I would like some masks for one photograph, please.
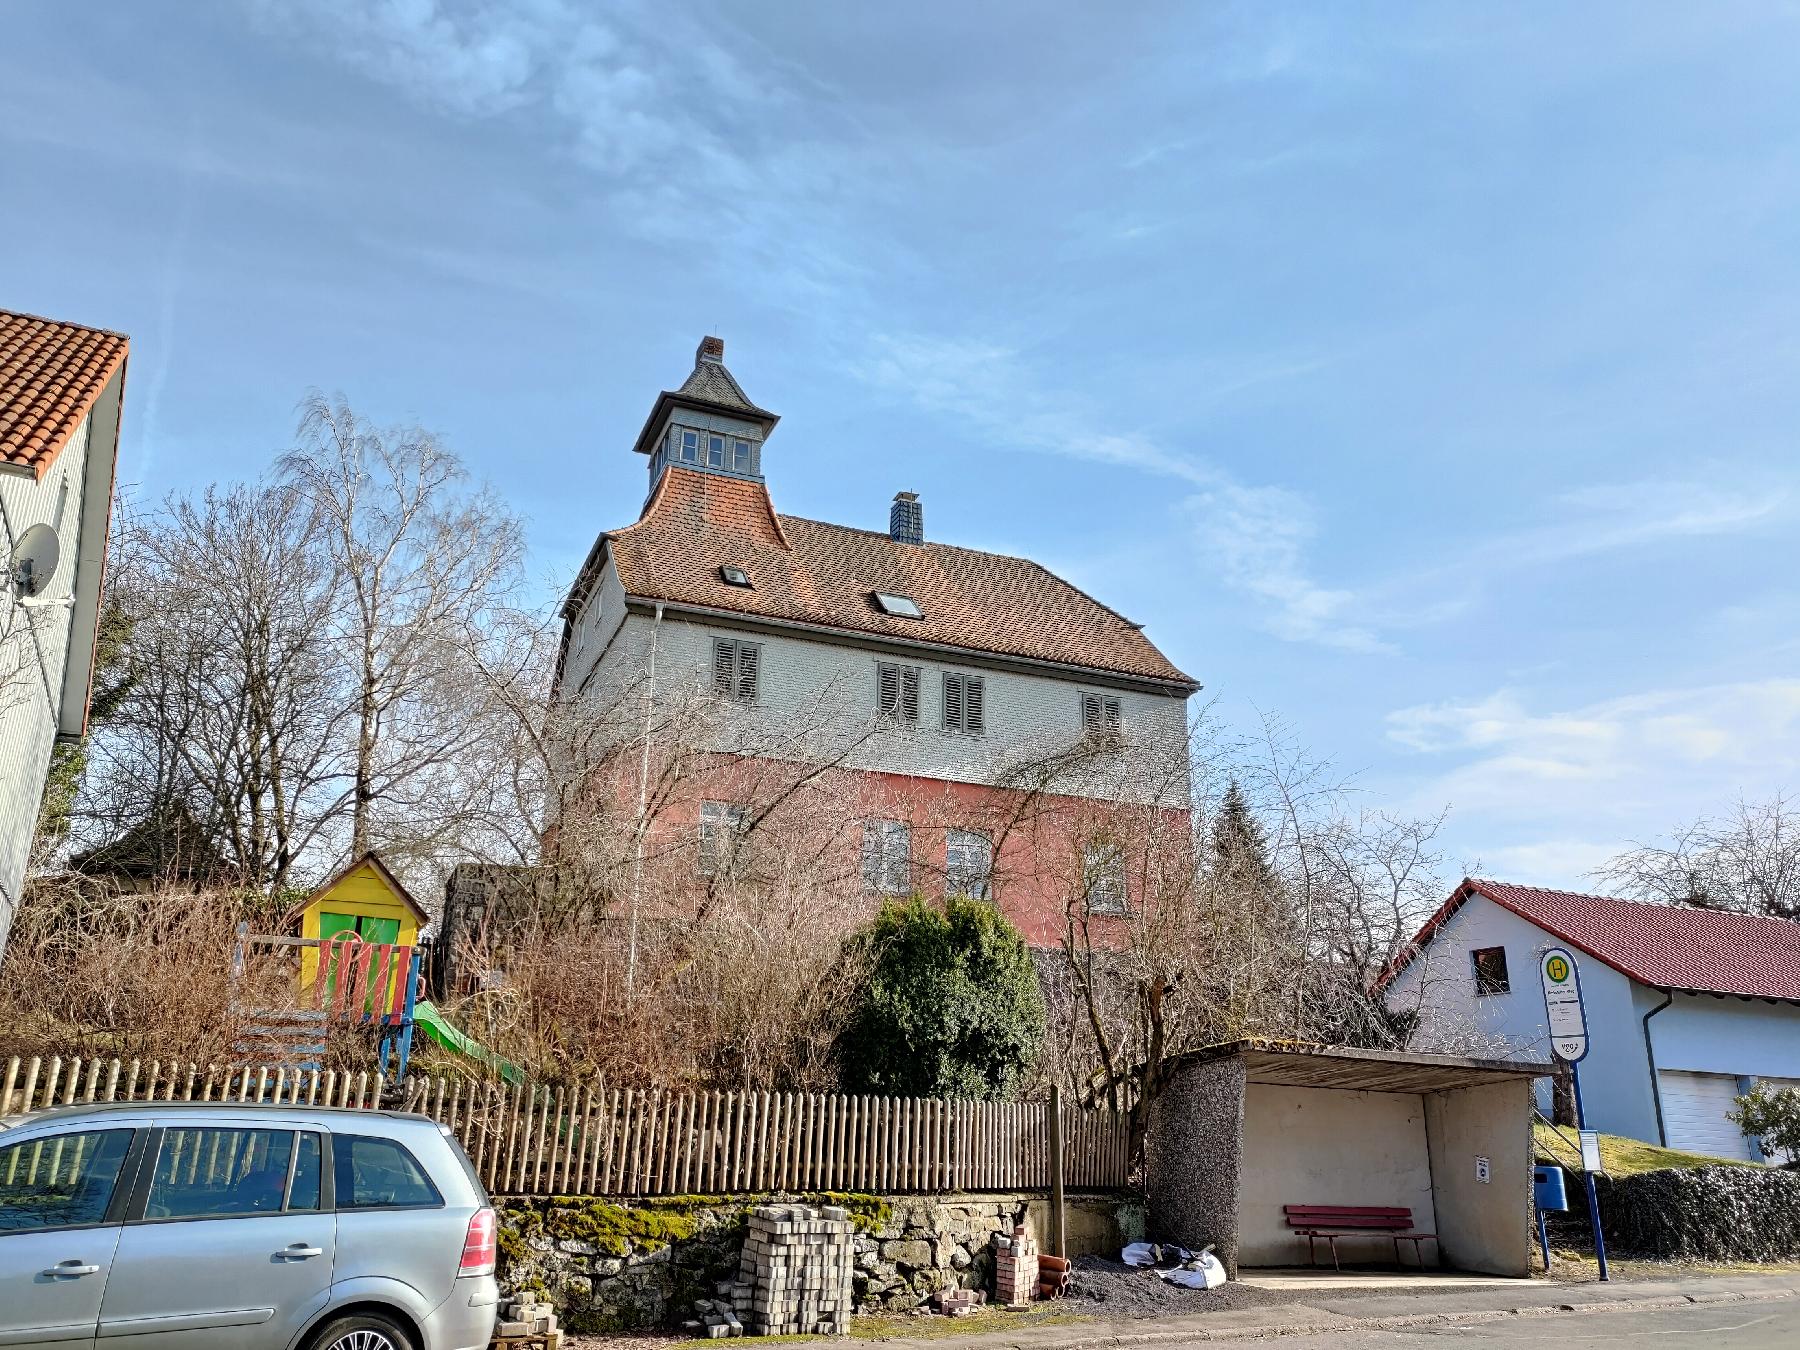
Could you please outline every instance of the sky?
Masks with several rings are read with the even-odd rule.
[[[1800,8],[1787,4],[1025,3],[873,5],[411,0],[76,5],[8,0],[0,73],[0,305],[131,334],[121,476],[141,500],[262,472],[293,437],[296,403],[311,388],[344,393],[365,416],[431,427],[528,520],[534,576],[548,594],[565,585],[598,531],[636,519],[647,467],[629,448],[657,391],[680,383],[708,332],[752,398],[783,416],[763,463],[778,510],[880,529],[895,490],[921,493],[929,538],[1036,558],[1138,622],[1237,727],[1275,713],[1377,808],[1450,813],[1447,867],[1575,889],[1613,852],[1699,815],[1800,782]]]

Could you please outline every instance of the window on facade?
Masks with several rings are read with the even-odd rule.
[[[1127,894],[1124,850],[1121,845],[1110,841],[1095,841],[1083,849],[1083,879],[1086,904],[1089,912],[1103,914],[1124,914],[1127,908]]]
[[[668,454],[671,460],[688,463],[695,463],[699,462],[700,446],[700,433],[695,430],[676,427],[670,431]]]
[[[944,676],[944,702],[943,723],[944,729],[981,735],[985,729],[984,698],[984,685],[982,677],[947,672]]]
[[[699,830],[699,872],[708,877],[721,876],[731,870],[737,858],[748,823],[747,809],[739,805],[716,801],[705,801],[701,804]]]
[[[1511,992],[1505,950],[1502,946],[1473,950],[1471,958],[1476,994],[1482,996],[1505,994]]]
[[[883,612],[892,616],[919,619],[923,618],[922,609],[915,600],[908,596],[895,593],[873,592],[872,595],[877,605]]]
[[[886,895],[902,895],[911,891],[910,829],[905,822],[885,819],[874,819],[865,822],[862,849],[862,874],[866,888]]]
[[[134,1135],[131,1129],[75,1131],[0,1148],[0,1234],[43,1228],[76,1227],[103,1223]]]
[[[947,831],[946,850],[946,893],[978,899],[991,899],[992,855],[992,842],[985,834],[969,831],[952,829]]]
[[[882,717],[913,724],[918,722],[919,667],[881,661],[878,665],[878,711]]]
[[[721,435],[713,434],[707,437],[707,463],[710,468],[727,468],[727,438]]]
[[[724,697],[745,703],[754,703],[758,696],[760,645],[732,639],[716,639],[714,645],[713,683],[715,692]]]
[[[1082,727],[1084,735],[1093,740],[1104,742],[1113,742],[1119,740],[1121,728],[1121,711],[1119,698],[1090,693],[1083,693],[1081,705]]]
[[[736,473],[748,474],[752,472],[752,459],[750,442],[743,439],[733,439],[731,443],[732,455],[731,467]]]

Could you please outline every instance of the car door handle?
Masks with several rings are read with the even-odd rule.
[[[290,1259],[307,1259],[323,1255],[323,1249],[317,1246],[312,1246],[302,1243],[296,1243],[274,1254],[277,1258]]]
[[[99,1265],[81,1263],[77,1260],[70,1260],[41,1272],[43,1276],[55,1278],[65,1277],[74,1278],[98,1273],[100,1269]]]

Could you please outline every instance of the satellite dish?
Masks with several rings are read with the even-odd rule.
[[[48,588],[56,573],[60,558],[60,542],[54,529],[49,524],[39,523],[28,528],[19,539],[15,548],[12,565],[12,580],[16,598],[26,600],[38,597]]]

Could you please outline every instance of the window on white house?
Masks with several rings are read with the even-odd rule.
[[[981,735],[985,730],[984,685],[982,677],[947,672],[944,676],[944,695],[943,728],[949,730]]]
[[[918,667],[885,662],[878,662],[878,710],[881,717],[916,725],[919,715],[918,697],[920,671]]]
[[[946,893],[978,899],[991,899],[992,861],[992,842],[985,834],[951,828],[947,831],[946,852]]]
[[[760,644],[728,639],[716,639],[714,645],[713,683],[715,693],[738,702],[754,703],[758,696]]]
[[[743,806],[719,801],[703,801],[701,805],[698,837],[699,869],[702,876],[717,877],[730,872],[738,860],[748,823],[748,812]]]
[[[1120,844],[1103,840],[1088,844],[1083,851],[1083,881],[1086,904],[1089,912],[1101,914],[1124,914],[1127,909],[1127,892],[1124,850]]]
[[[1472,951],[1471,959],[1476,995],[1481,996],[1503,995],[1511,991],[1505,951],[1504,947],[1491,947]]]
[[[864,884],[868,889],[889,895],[903,895],[911,891],[910,829],[905,822],[887,819],[872,819],[865,822],[861,858]]]

